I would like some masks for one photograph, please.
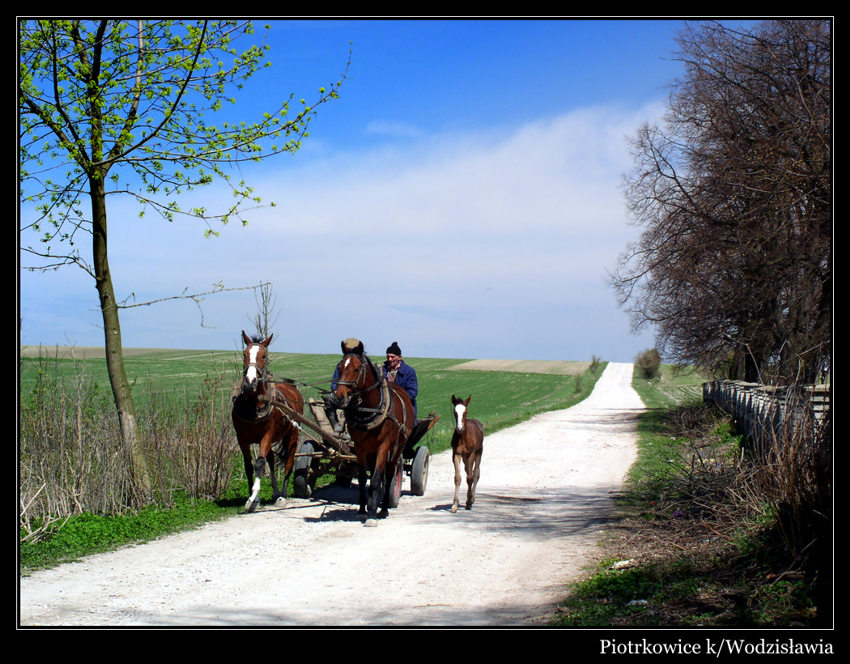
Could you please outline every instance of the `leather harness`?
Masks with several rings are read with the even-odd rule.
[[[337,380],[337,384],[349,385],[357,397],[357,401],[351,403],[344,409],[348,424],[362,430],[372,430],[383,424],[386,419],[392,420],[398,428],[401,435],[407,435],[408,428],[406,409],[402,408],[404,421],[400,422],[391,411],[391,407],[393,396],[386,379],[371,361],[364,352],[361,357],[362,363],[358,376],[352,381]],[[377,408],[369,408],[359,405],[361,393],[380,388],[380,400]],[[372,386],[362,389],[356,388],[367,369],[367,365],[371,370],[376,382]]]

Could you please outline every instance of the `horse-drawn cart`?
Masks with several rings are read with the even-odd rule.
[[[314,419],[309,418],[288,408],[286,403],[273,402],[292,420],[298,423],[304,435],[296,454],[293,478],[293,489],[296,497],[309,499],[318,478],[327,474],[335,474],[337,485],[348,486],[353,478],[358,476],[357,458],[354,451],[354,444],[347,435],[335,433],[326,415],[323,401],[312,399],[305,401]],[[401,494],[404,474],[410,477],[410,492],[414,495],[424,495],[427,483],[430,455],[429,449],[425,445],[415,446],[433,426],[440,416],[432,412],[427,418],[417,421],[407,439],[405,453],[409,452],[410,456],[403,456],[403,462],[398,465],[390,492],[390,507],[397,506]]]

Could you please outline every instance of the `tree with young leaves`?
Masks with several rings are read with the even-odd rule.
[[[831,24],[825,20],[764,21],[751,29],[736,29],[712,21],[688,27],[677,39],[685,74],[674,83],[668,111],[661,126],[644,126],[635,140],[635,169],[626,179],[627,204],[637,224],[643,228],[639,241],[623,255],[613,282],[623,304],[629,303],[635,329],[652,325],[658,332],[657,346],[674,361],[696,364],[739,379],[812,382],[831,355],[832,293],[831,52]]]
[[[233,102],[242,83],[266,65],[266,49],[254,44],[239,52],[234,45],[238,38],[253,34],[253,24],[241,21],[57,20],[19,20],[19,174],[23,232],[39,234],[40,242],[20,247],[37,264],[27,269],[45,269],[72,264],[84,269],[94,280],[102,313],[107,367],[124,442],[132,459],[136,490],[145,493],[150,482],[138,438],[135,411],[123,361],[119,314],[108,257],[108,199],[117,194],[134,196],[144,208],[154,210],[170,220],[181,214],[203,221],[206,234],[216,234],[215,225],[236,218],[244,223],[244,207],[259,202],[249,186],[231,178],[231,167],[298,150],[317,107],[337,97],[345,73],[327,88],[320,88],[316,101],[291,113],[292,95],[283,95],[255,122],[209,123],[207,117]],[[175,196],[217,181],[231,186],[235,202],[226,210],[213,213],[201,207],[183,210]],[[79,239],[90,235],[90,253],[79,249]]]

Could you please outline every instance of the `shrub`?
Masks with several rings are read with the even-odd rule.
[[[661,356],[656,348],[645,350],[638,354],[635,360],[635,365],[640,375],[645,379],[650,380],[658,376],[660,372],[661,360]]]
[[[194,498],[217,499],[225,492],[236,464],[238,451],[230,422],[227,395],[222,393],[223,377],[207,378],[196,392],[188,388],[181,395],[167,395],[150,386],[146,405],[139,409],[139,426],[149,464],[153,471],[155,488],[142,505],[131,498],[130,464],[123,446],[113,404],[104,390],[86,374],[86,363],[74,361],[70,371],[64,372],[58,360],[51,362],[40,356],[35,387],[20,396],[19,461],[19,510],[22,541],[36,541],[47,536],[70,517],[82,514],[120,515],[146,505],[172,506],[175,492]]]

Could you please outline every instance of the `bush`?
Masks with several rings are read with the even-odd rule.
[[[21,541],[36,541],[48,536],[70,518],[81,514],[120,515],[146,505],[172,507],[176,492],[192,498],[217,499],[223,495],[238,463],[238,450],[230,421],[227,394],[222,392],[224,377],[208,377],[197,392],[187,387],[183,394],[167,395],[150,386],[148,403],[139,410],[139,429],[156,488],[141,506],[131,496],[130,463],[123,446],[113,403],[106,392],[85,373],[86,363],[74,361],[70,371],[63,371],[58,359],[52,362],[39,356],[35,387],[20,396],[19,461],[19,506]]]
[[[650,380],[658,376],[660,372],[661,360],[661,356],[657,349],[646,349],[637,355],[635,361],[635,365],[640,375],[645,379]]]

